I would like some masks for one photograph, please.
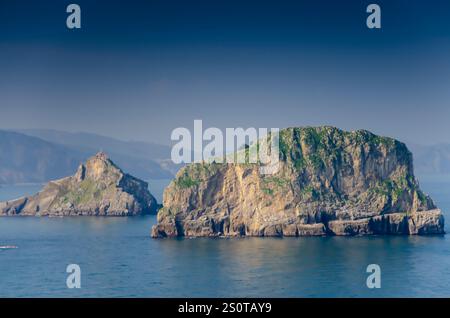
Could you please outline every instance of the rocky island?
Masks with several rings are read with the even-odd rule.
[[[146,214],[155,214],[158,206],[154,197],[150,194],[147,183],[125,173],[110,160],[105,153],[101,152],[80,165],[75,175],[58,180],[49,182],[40,192],[32,196],[5,202],[0,202],[0,216],[10,216],[14,215],[23,216],[75,216],[79,215],[100,216],[128,216]]]
[[[194,163],[184,167],[178,173],[175,180],[165,189],[163,207],[158,213],[157,224],[152,229],[151,236],[157,238],[170,237],[261,236],[302,236],[400,234],[404,235],[423,234],[444,234],[444,218],[430,197],[422,192],[414,176],[412,154],[403,143],[391,138],[381,137],[364,130],[348,132],[332,127],[306,127],[302,128],[290,128],[280,131],[280,169],[274,175],[260,175],[257,164]]]

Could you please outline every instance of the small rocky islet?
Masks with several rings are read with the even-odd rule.
[[[288,128],[280,131],[280,169],[273,175],[260,175],[258,164],[194,163],[182,168],[164,192],[163,207],[158,211],[157,222],[150,234],[155,238],[173,237],[286,236],[363,235],[385,234],[418,235],[444,234],[444,217],[431,198],[422,192],[414,175],[412,154],[403,143],[391,138],[381,137],[364,130],[348,132],[332,127],[318,127]]]
[[[80,165],[75,175],[58,180],[49,182],[40,192],[34,195],[0,203],[0,216],[76,216],[80,215],[95,216],[130,216],[148,214],[156,214],[158,207],[156,200],[149,192],[147,183],[125,173],[111,161],[105,153],[100,152]]]

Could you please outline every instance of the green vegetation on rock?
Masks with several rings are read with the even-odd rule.
[[[199,181],[197,180],[192,179],[190,176],[185,175],[177,179],[176,180],[175,182],[177,186],[183,189],[184,189],[199,185]]]

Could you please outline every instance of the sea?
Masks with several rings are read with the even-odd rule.
[[[0,217],[0,263],[0,297],[259,297],[450,297],[450,235],[424,236],[319,237],[283,238],[237,238],[151,239],[149,230],[156,222],[156,216],[140,217],[70,217],[58,218],[24,217]],[[421,186],[424,191],[430,194],[450,222],[450,177],[422,177]],[[7,200],[37,192],[43,186],[38,183],[0,187],[0,201]],[[70,264],[78,264],[80,271],[80,288],[71,288],[67,281],[72,273],[67,271]],[[160,203],[164,188],[171,180],[149,180],[150,188]],[[379,288],[368,288],[367,280],[371,281],[373,273],[367,271],[369,264],[379,265]]]

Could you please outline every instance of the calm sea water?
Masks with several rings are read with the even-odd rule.
[[[150,228],[156,221],[156,217],[114,218],[75,217],[71,218],[0,218],[0,245],[17,245],[17,249],[0,249],[0,297],[203,297],[423,297],[450,296],[450,236],[410,237],[353,237],[286,238],[198,239],[154,240],[149,237]],[[435,200],[445,213],[450,223],[450,179],[429,179],[422,182],[422,186]],[[370,290],[366,286],[366,266],[372,263],[381,265],[381,289]],[[67,289],[66,284],[66,266],[72,262],[81,266],[81,289]],[[25,185],[5,188],[0,188],[0,200],[35,192],[40,186]],[[150,186],[159,199],[165,182],[155,183]]]

